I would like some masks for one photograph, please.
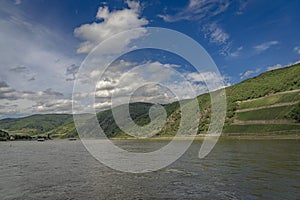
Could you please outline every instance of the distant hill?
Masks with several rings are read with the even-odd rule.
[[[300,133],[300,114],[300,64],[291,66],[266,72],[260,75],[237,84],[226,88],[227,102],[227,111],[226,122],[223,131],[223,135],[256,134],[260,135],[265,134],[275,134]],[[44,115],[34,115],[17,119],[6,119],[0,120],[0,129],[11,134],[29,135],[33,136],[40,135],[49,135],[60,138],[75,137],[77,134],[73,121],[72,115],[62,114],[46,114]],[[176,132],[180,123],[180,107],[178,102],[163,105],[167,112],[167,122],[164,127],[157,135],[174,135]],[[114,120],[111,110],[106,110],[96,114],[100,125],[108,137],[121,136],[125,134],[119,128]],[[202,94],[198,98],[201,114],[199,117],[199,125],[198,134],[207,132],[210,120],[210,98],[209,94]],[[150,122],[148,112],[152,104],[148,103],[134,103],[130,105],[130,114],[133,120],[139,125],[144,125]]]
[[[21,118],[8,118],[0,120],[0,129],[5,130],[11,134],[23,134],[32,136],[44,133],[54,129],[62,125],[69,123],[73,121],[72,115],[66,114],[36,114],[38,115],[33,115]]]

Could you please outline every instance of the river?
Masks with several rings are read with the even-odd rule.
[[[198,152],[202,141],[195,141],[186,153],[179,159],[171,165],[158,171],[141,174],[131,174],[116,171],[105,166],[92,157],[87,151],[79,140],[75,141],[60,140],[40,142],[33,141],[0,142],[0,199],[107,199],[300,199],[300,140],[238,140],[222,139],[217,144],[212,152],[204,159],[198,159]],[[120,146],[126,149],[137,151],[147,151],[165,145],[167,141],[114,141]]]

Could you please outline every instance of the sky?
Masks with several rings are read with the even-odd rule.
[[[114,51],[126,47],[131,42],[145,37],[146,27],[159,27],[171,29],[183,33],[199,43],[207,52],[214,61],[220,73],[219,75],[208,71],[201,74],[194,72],[190,63],[176,55],[166,52],[155,50],[136,51],[122,56],[115,61],[100,79],[100,69],[84,75],[86,80],[96,78],[94,90],[90,92],[96,97],[94,105],[87,105],[99,110],[105,109],[112,106],[111,99],[113,95],[121,102],[129,96],[135,101],[147,101],[159,103],[165,103],[182,98],[192,98],[186,91],[186,80],[194,88],[197,95],[208,91],[203,84],[203,78],[206,82],[214,82],[222,80],[225,87],[270,70],[281,68],[296,63],[300,60],[300,37],[299,14],[300,1],[296,0],[287,1],[283,0],[272,1],[268,0],[226,0],[222,1],[212,0],[160,1],[156,0],[146,1],[131,1],[117,0],[113,1],[53,0],[2,0],[0,6],[0,118],[17,117],[42,113],[72,113],[72,99],[74,83],[80,79],[78,73],[82,63],[95,47],[100,43],[121,32],[137,28],[141,28],[126,38],[127,43],[122,46],[115,44],[107,47],[107,51]],[[155,82],[164,82],[168,87],[150,84],[140,87],[141,83],[151,80]],[[91,94],[79,94],[83,97]]]

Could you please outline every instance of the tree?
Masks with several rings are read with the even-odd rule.
[[[291,111],[290,116],[290,117],[298,122],[300,122],[300,103],[298,103],[296,107]]]
[[[7,132],[0,130],[0,140],[8,140],[9,136],[9,134]]]

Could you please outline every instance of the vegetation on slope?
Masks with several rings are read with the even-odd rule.
[[[9,139],[9,135],[6,131],[0,130],[0,141],[5,141]]]
[[[234,124],[234,120],[263,120],[288,119],[299,122],[300,105],[294,103],[300,101],[300,95],[299,91],[288,93],[288,91],[300,89],[300,81],[299,77],[300,71],[300,64],[267,72],[258,76],[244,81],[238,84],[226,88],[227,102],[227,109],[226,122],[224,128],[224,132],[229,133],[250,133],[291,131],[295,132],[300,131],[300,126],[296,124],[262,124],[240,125]],[[35,115],[18,119],[6,119],[0,120],[0,129],[6,131],[10,134],[33,135],[50,135],[61,138],[74,137],[77,133],[73,122],[72,115],[58,114],[50,114],[46,115]],[[167,113],[167,122],[161,131],[156,135],[175,135],[180,124],[181,117],[181,112],[179,102],[163,105]],[[118,126],[114,120],[111,109],[100,112],[96,114],[100,125],[108,137],[121,136],[125,134]],[[206,133],[209,127],[211,110],[210,105],[210,94],[203,94],[198,97],[200,112],[198,133]],[[143,126],[150,122],[149,114],[149,110],[152,104],[148,103],[134,103],[130,105],[130,116],[137,125]],[[295,105],[271,108],[271,107],[258,110],[243,112],[236,112],[236,110],[254,108],[265,106],[275,105],[281,103],[288,103],[291,102]]]
[[[266,96],[272,94],[285,91],[300,89],[300,80],[299,76],[300,72],[300,64],[295,65],[279,69],[266,72],[260,75],[253,78],[248,79],[240,83],[227,88],[227,96],[234,101],[242,101],[250,99],[253,99]]]
[[[34,115],[22,118],[10,118],[4,119],[0,121],[0,129],[8,131],[8,132],[19,133],[30,135],[34,135],[46,132],[56,128],[57,127],[72,121],[72,115],[64,114],[37,114],[39,115]]]
[[[241,102],[238,107],[240,109],[244,109],[258,107],[274,105],[276,104],[283,103],[293,102],[300,101],[300,92],[292,92],[290,93],[280,93],[275,95],[267,96],[266,97],[248,101]]]
[[[291,112],[290,111],[289,117],[297,121],[298,122],[300,122],[300,103],[298,103]]]
[[[291,111],[296,107],[294,106],[282,106],[278,107],[267,108],[263,109],[255,110],[250,111],[237,113],[237,119],[246,121],[249,120],[269,120],[282,119],[286,119],[289,115]]]
[[[299,133],[300,127],[300,125],[294,124],[295,125],[289,124],[253,124],[249,125],[233,125],[224,127],[224,133],[270,133],[275,132],[273,133],[279,132],[277,133],[294,132]]]

